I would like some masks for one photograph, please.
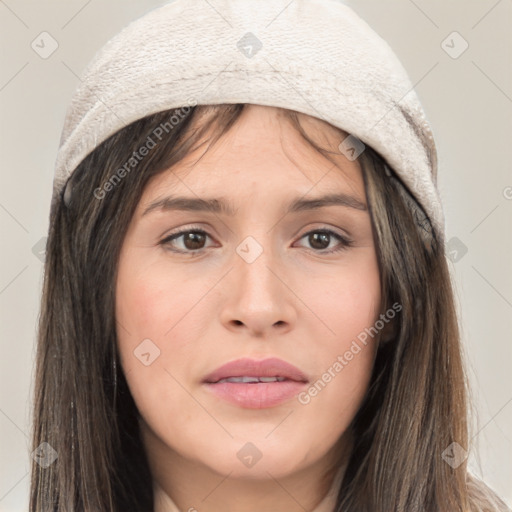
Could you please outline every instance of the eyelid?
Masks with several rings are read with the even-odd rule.
[[[185,234],[191,232],[199,232],[204,234],[211,239],[215,238],[204,228],[200,226],[196,225],[191,225],[189,226],[185,226],[164,235],[162,239],[159,241],[159,245],[164,245],[174,239],[176,239]],[[196,253],[205,249],[205,248],[194,251],[185,251],[191,254]],[[175,250],[171,249],[172,251],[183,253],[183,251],[179,250]]]
[[[308,228],[304,233],[302,233],[299,237],[300,229],[296,236],[299,238],[301,238],[308,234],[312,232],[324,231],[336,234],[338,236],[347,240],[351,240],[351,235],[345,230],[340,229],[342,228],[335,227],[329,224],[323,223],[319,223],[317,222],[312,228]]]

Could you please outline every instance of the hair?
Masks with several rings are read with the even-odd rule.
[[[94,194],[146,141],[155,128],[168,121],[173,111],[158,112],[132,123],[108,138],[82,161],[51,207],[37,345],[33,419],[33,450],[46,441],[56,452],[57,459],[47,467],[32,461],[30,512],[126,511],[149,512],[153,510],[152,479],[138,428],[139,414],[118,361],[115,311],[115,282],[120,249],[131,218],[148,181],[200,147],[210,128],[214,136],[209,148],[236,123],[246,104],[192,106],[186,116],[122,179],[115,184],[104,199],[98,200]],[[468,450],[468,396],[454,296],[444,246],[405,186],[377,152],[368,146],[359,157],[370,212],[380,273],[383,311],[396,301],[403,306],[392,339],[379,345],[368,392],[350,427],[354,435],[354,444],[337,498],[336,511],[351,512],[433,511],[482,512],[508,510],[503,502],[483,483],[468,472],[466,459],[456,468],[443,461],[442,453],[453,441]],[[283,110],[293,125],[312,146],[329,159],[331,152],[313,142],[304,130],[295,111]]]

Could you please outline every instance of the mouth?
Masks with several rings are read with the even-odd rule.
[[[218,397],[239,407],[251,409],[259,409],[275,407],[289,400],[298,394],[309,382],[305,374],[296,367],[282,360],[275,358],[266,359],[261,361],[244,358],[225,364],[204,378],[202,382],[206,390]]]
[[[287,362],[277,358],[269,358],[261,360],[257,360],[248,358],[242,358],[223,365],[215,370],[204,378],[202,382],[214,384],[220,381],[224,381],[250,383],[282,381],[287,380],[299,382],[308,382],[306,375],[295,366]]]
[[[265,382],[263,383],[274,382],[281,382],[289,379],[285,377],[277,377],[279,376],[271,377],[265,377],[261,376],[257,377],[251,376],[243,376],[241,377],[230,377],[221,379],[216,382],[210,382],[215,384],[224,382],[239,383],[247,383],[251,384],[254,383],[258,383]]]

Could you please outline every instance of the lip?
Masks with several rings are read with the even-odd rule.
[[[278,358],[270,358],[262,360],[256,360],[248,358],[243,358],[228,363],[220,367],[205,377],[202,382],[206,389],[221,398],[240,407],[254,409],[274,407],[283,403],[299,393],[309,382],[305,374],[296,367]],[[244,377],[283,377],[284,381],[249,383],[217,382],[231,377]]]

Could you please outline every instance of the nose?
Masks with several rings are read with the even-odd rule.
[[[284,268],[270,252],[265,249],[254,261],[249,262],[235,253],[233,259],[233,268],[226,277],[224,300],[221,312],[221,322],[228,329],[235,332],[246,331],[250,335],[263,338],[277,334],[284,334],[294,327],[297,317],[297,313],[294,303],[295,296],[289,282],[291,278]]]

